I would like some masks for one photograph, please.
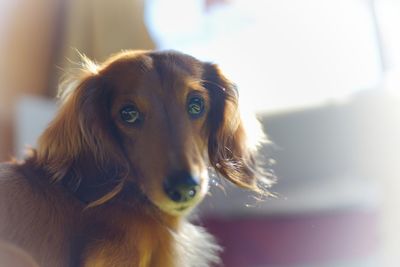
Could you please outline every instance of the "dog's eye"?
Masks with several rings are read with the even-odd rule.
[[[134,124],[140,122],[141,118],[141,114],[135,106],[131,105],[126,105],[128,106],[123,107],[120,112],[120,115],[123,121],[130,124]]]
[[[189,115],[193,118],[198,118],[203,114],[205,107],[204,102],[204,98],[200,96],[196,95],[197,96],[191,96],[188,100],[187,107],[187,111]]]

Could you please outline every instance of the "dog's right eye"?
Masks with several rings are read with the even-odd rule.
[[[141,113],[139,111],[135,106],[131,105],[127,105],[120,110],[120,115],[122,120],[127,123],[130,124],[135,124],[139,123],[142,119]]]
[[[204,102],[204,98],[198,95],[194,95],[190,97],[189,97],[187,105],[187,111],[191,118],[195,119],[201,117],[204,112],[205,106]]]

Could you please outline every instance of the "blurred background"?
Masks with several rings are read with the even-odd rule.
[[[219,189],[219,179],[213,180],[211,194],[200,208],[200,223],[206,226],[225,248],[223,259],[226,267],[400,267],[400,34],[400,1],[394,0],[98,0],[0,0],[0,160],[9,160],[14,154],[22,158],[24,147],[35,145],[35,140],[54,114],[57,107],[55,97],[60,79],[79,65],[78,51],[99,62],[121,49],[175,49],[218,64],[239,87],[242,106],[257,114],[273,144],[262,151],[277,162],[272,168],[279,181],[272,190],[278,196],[259,203],[249,194],[224,184],[225,191]]]

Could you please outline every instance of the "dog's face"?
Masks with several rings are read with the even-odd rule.
[[[119,134],[121,145],[135,173],[134,177],[131,177],[149,199],[163,211],[174,214],[178,214],[187,211],[203,198],[208,188],[207,159],[207,118],[210,107],[209,97],[207,89],[203,87],[201,74],[201,63],[189,57],[177,58],[185,65],[181,66],[171,58],[154,57],[141,55],[126,61],[116,61],[110,65],[104,75],[115,92],[111,107],[111,116]]]
[[[184,214],[203,198],[208,188],[208,167],[212,166],[220,174],[239,186],[258,191],[262,190],[253,148],[248,147],[247,136],[238,109],[237,93],[231,82],[226,79],[215,65],[201,62],[190,56],[175,52],[126,52],[113,57],[93,72],[84,77],[65,99],[59,115],[40,139],[38,153],[42,161],[52,165],[51,170],[59,168],[74,169],[74,175],[83,166],[77,167],[76,161],[90,154],[95,162],[97,172],[108,173],[104,179],[118,181],[116,196],[126,184],[135,184],[148,199],[161,210],[172,215]],[[72,138],[61,145],[54,137],[60,135],[58,128],[64,129],[63,138]],[[58,153],[56,148],[66,151],[64,158]],[[56,175],[68,173],[68,170],[57,170]],[[91,184],[83,177],[79,184]]]

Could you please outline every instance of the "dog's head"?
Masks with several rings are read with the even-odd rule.
[[[55,180],[61,180],[85,200],[96,206],[118,195],[131,185],[161,210],[172,215],[179,215],[186,212],[203,198],[208,189],[208,167],[213,167],[218,173],[238,186],[262,193],[265,182],[255,159],[256,148],[249,145],[249,140],[238,107],[238,93],[234,85],[224,76],[216,65],[202,62],[190,56],[176,52],[158,52],[137,51],[120,53],[99,66],[86,62],[89,67],[77,81],[65,91],[59,113],[39,140],[38,153],[39,162],[49,171]]]

